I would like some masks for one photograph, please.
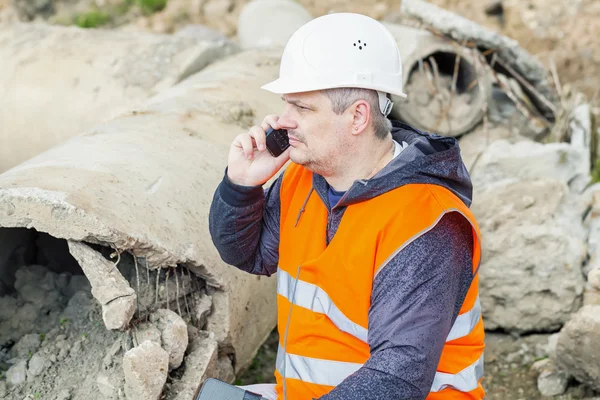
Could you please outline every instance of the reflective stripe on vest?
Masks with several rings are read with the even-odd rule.
[[[332,322],[342,331],[350,334],[366,343],[368,331],[363,327],[353,322],[340,311],[332,301],[326,292],[317,286],[313,284],[299,280],[298,281],[286,272],[278,268],[277,279],[278,293],[296,305],[314,311],[314,312],[327,315]],[[292,301],[292,298],[295,288],[295,295]]]
[[[293,304],[310,310],[314,312],[327,315],[330,320],[342,331],[348,333],[366,343],[367,344],[368,330],[361,326],[353,322],[340,311],[324,290],[313,284],[299,280],[298,281],[285,271],[278,269],[277,276],[277,290],[278,294],[284,297]],[[470,310],[462,314],[458,315],[447,337],[446,342],[454,340],[468,335],[475,327],[481,317],[481,307],[479,298],[478,296],[475,304]],[[292,301],[292,295],[295,289],[294,299]]]
[[[479,380],[483,377],[484,371],[484,355],[482,354],[480,358],[474,363],[458,373],[454,374],[449,374],[437,371],[435,375],[431,390],[431,392],[438,392],[450,387],[458,390],[462,392],[468,392],[478,388]]]
[[[298,355],[286,354],[281,345],[278,349],[276,367],[281,374],[285,367],[286,377],[320,385],[331,386],[337,386],[350,375],[359,370],[363,364],[318,359],[314,358],[304,357]],[[468,392],[478,388],[479,380],[483,377],[484,369],[484,354],[474,363],[463,370],[456,374],[450,374],[436,371],[430,392],[437,392],[451,387],[462,392]]]
[[[282,347],[280,346],[277,353],[276,369],[281,372],[285,369],[286,377],[320,385],[333,386],[337,386],[350,375],[362,367],[362,364],[318,359],[306,357],[290,354],[286,354]]]

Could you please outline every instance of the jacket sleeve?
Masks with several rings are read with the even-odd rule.
[[[223,261],[242,270],[253,274],[269,276],[276,272],[279,258],[279,247],[280,201],[279,194],[283,173],[279,176],[272,186],[265,190],[261,186],[251,187],[237,185],[229,181],[226,172],[223,180],[217,188],[214,195],[209,214],[209,228],[212,240]]]
[[[371,355],[366,364],[320,400],[424,399],[428,396],[446,338],[459,312],[473,278],[472,267],[472,230],[470,224],[461,214],[454,212],[444,216],[433,229],[419,237],[401,251],[379,272],[374,281],[369,316],[369,333],[368,338]]]

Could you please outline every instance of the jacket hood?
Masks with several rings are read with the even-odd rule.
[[[367,200],[404,185],[412,183],[423,183],[439,185],[449,189],[463,201],[469,207],[472,200],[472,185],[469,174],[462,160],[457,139],[423,132],[398,121],[392,121],[392,137],[401,145],[404,141],[408,145],[403,151],[371,179],[355,181],[342,198],[338,206],[345,206]],[[317,174],[313,174],[313,187],[322,198],[327,199],[328,185],[324,178]]]

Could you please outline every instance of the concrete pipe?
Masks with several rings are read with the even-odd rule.
[[[236,47],[230,41],[215,39],[199,40],[195,38],[144,33],[85,29],[37,24],[4,24],[0,29],[0,130],[0,173],[93,126],[97,123],[140,105],[151,96],[173,85],[217,59],[234,51]]]
[[[185,371],[169,387],[179,391],[167,393],[167,398],[190,399],[200,381],[210,375],[232,380],[235,373],[247,366],[276,323],[276,278],[252,276],[223,263],[212,243],[208,229],[208,213],[213,194],[224,173],[229,145],[235,136],[262,120],[263,116],[278,111],[282,105],[279,97],[260,89],[260,85],[276,78],[278,74],[280,51],[264,50],[237,54],[219,61],[149,100],[146,105],[97,126],[23,163],[0,175],[0,237],[13,234],[26,241],[25,227],[38,234],[48,234],[63,244],[62,251],[69,253],[78,261],[90,282],[92,294],[101,305],[104,324],[121,329],[135,329],[133,348],[129,345],[125,365],[117,355],[128,349],[123,339],[112,347],[108,343],[103,348],[111,362],[82,364],[83,379],[93,379],[91,386],[107,393],[116,393],[124,387],[127,396],[154,396],[163,386],[145,387],[143,382],[166,378],[153,367],[172,368],[175,357],[148,343],[142,345],[143,339],[160,344],[165,351],[182,346],[165,345],[165,333],[159,334],[156,327],[140,327],[146,318],[136,318],[136,307],[147,298],[154,299],[154,294],[136,294],[135,281],[150,282],[169,279],[169,269],[184,289],[190,281],[187,272],[201,283],[202,294],[195,319],[205,321],[188,327],[190,344],[184,361]],[[37,267],[23,272],[16,271],[18,282],[23,282],[23,273],[42,281],[45,272]],[[152,359],[152,378],[142,379],[146,366],[135,357]],[[19,248],[16,237],[0,250],[13,253]],[[22,383],[27,390],[44,378],[42,374],[31,383]],[[124,272],[123,262],[138,269],[131,273]],[[178,310],[173,300],[160,307]],[[165,285],[171,299],[176,286]],[[172,317],[159,310],[161,314],[150,321]],[[6,318],[0,311],[0,325],[7,325]],[[53,282],[63,278],[47,273]],[[1,274],[7,282],[13,282],[12,277]],[[12,258],[0,253],[0,261]],[[157,287],[156,300],[164,292]],[[97,394],[76,392],[93,398]],[[117,373],[123,365],[125,377]],[[19,291],[25,284],[14,286]]]
[[[470,130],[481,121],[485,112],[485,106],[491,94],[491,81],[478,59],[474,57],[469,49],[460,46],[449,40],[434,35],[428,31],[390,23],[384,23],[396,39],[401,52],[403,67],[403,81],[407,99],[392,96],[395,104],[390,116],[404,121],[422,130],[449,136],[458,136]]]

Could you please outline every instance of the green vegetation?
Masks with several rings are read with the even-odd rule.
[[[134,7],[140,12],[145,15],[149,15],[163,10],[166,6],[168,0],[124,0],[117,4],[106,5],[100,8],[95,7],[83,13],[72,16],[73,17],[63,15],[56,17],[54,22],[61,25],[69,25],[74,24],[82,28],[95,28],[107,25],[119,24],[125,15]]]
[[[136,0],[136,3],[145,14],[151,14],[163,10],[166,6],[168,0]]]
[[[102,11],[98,10],[93,10],[86,13],[77,15],[75,19],[75,24],[82,28],[95,28],[100,26],[105,25],[109,22],[110,18],[108,14]]]
[[[596,160],[595,164],[591,172],[592,183],[596,183],[600,182],[600,160]]]

